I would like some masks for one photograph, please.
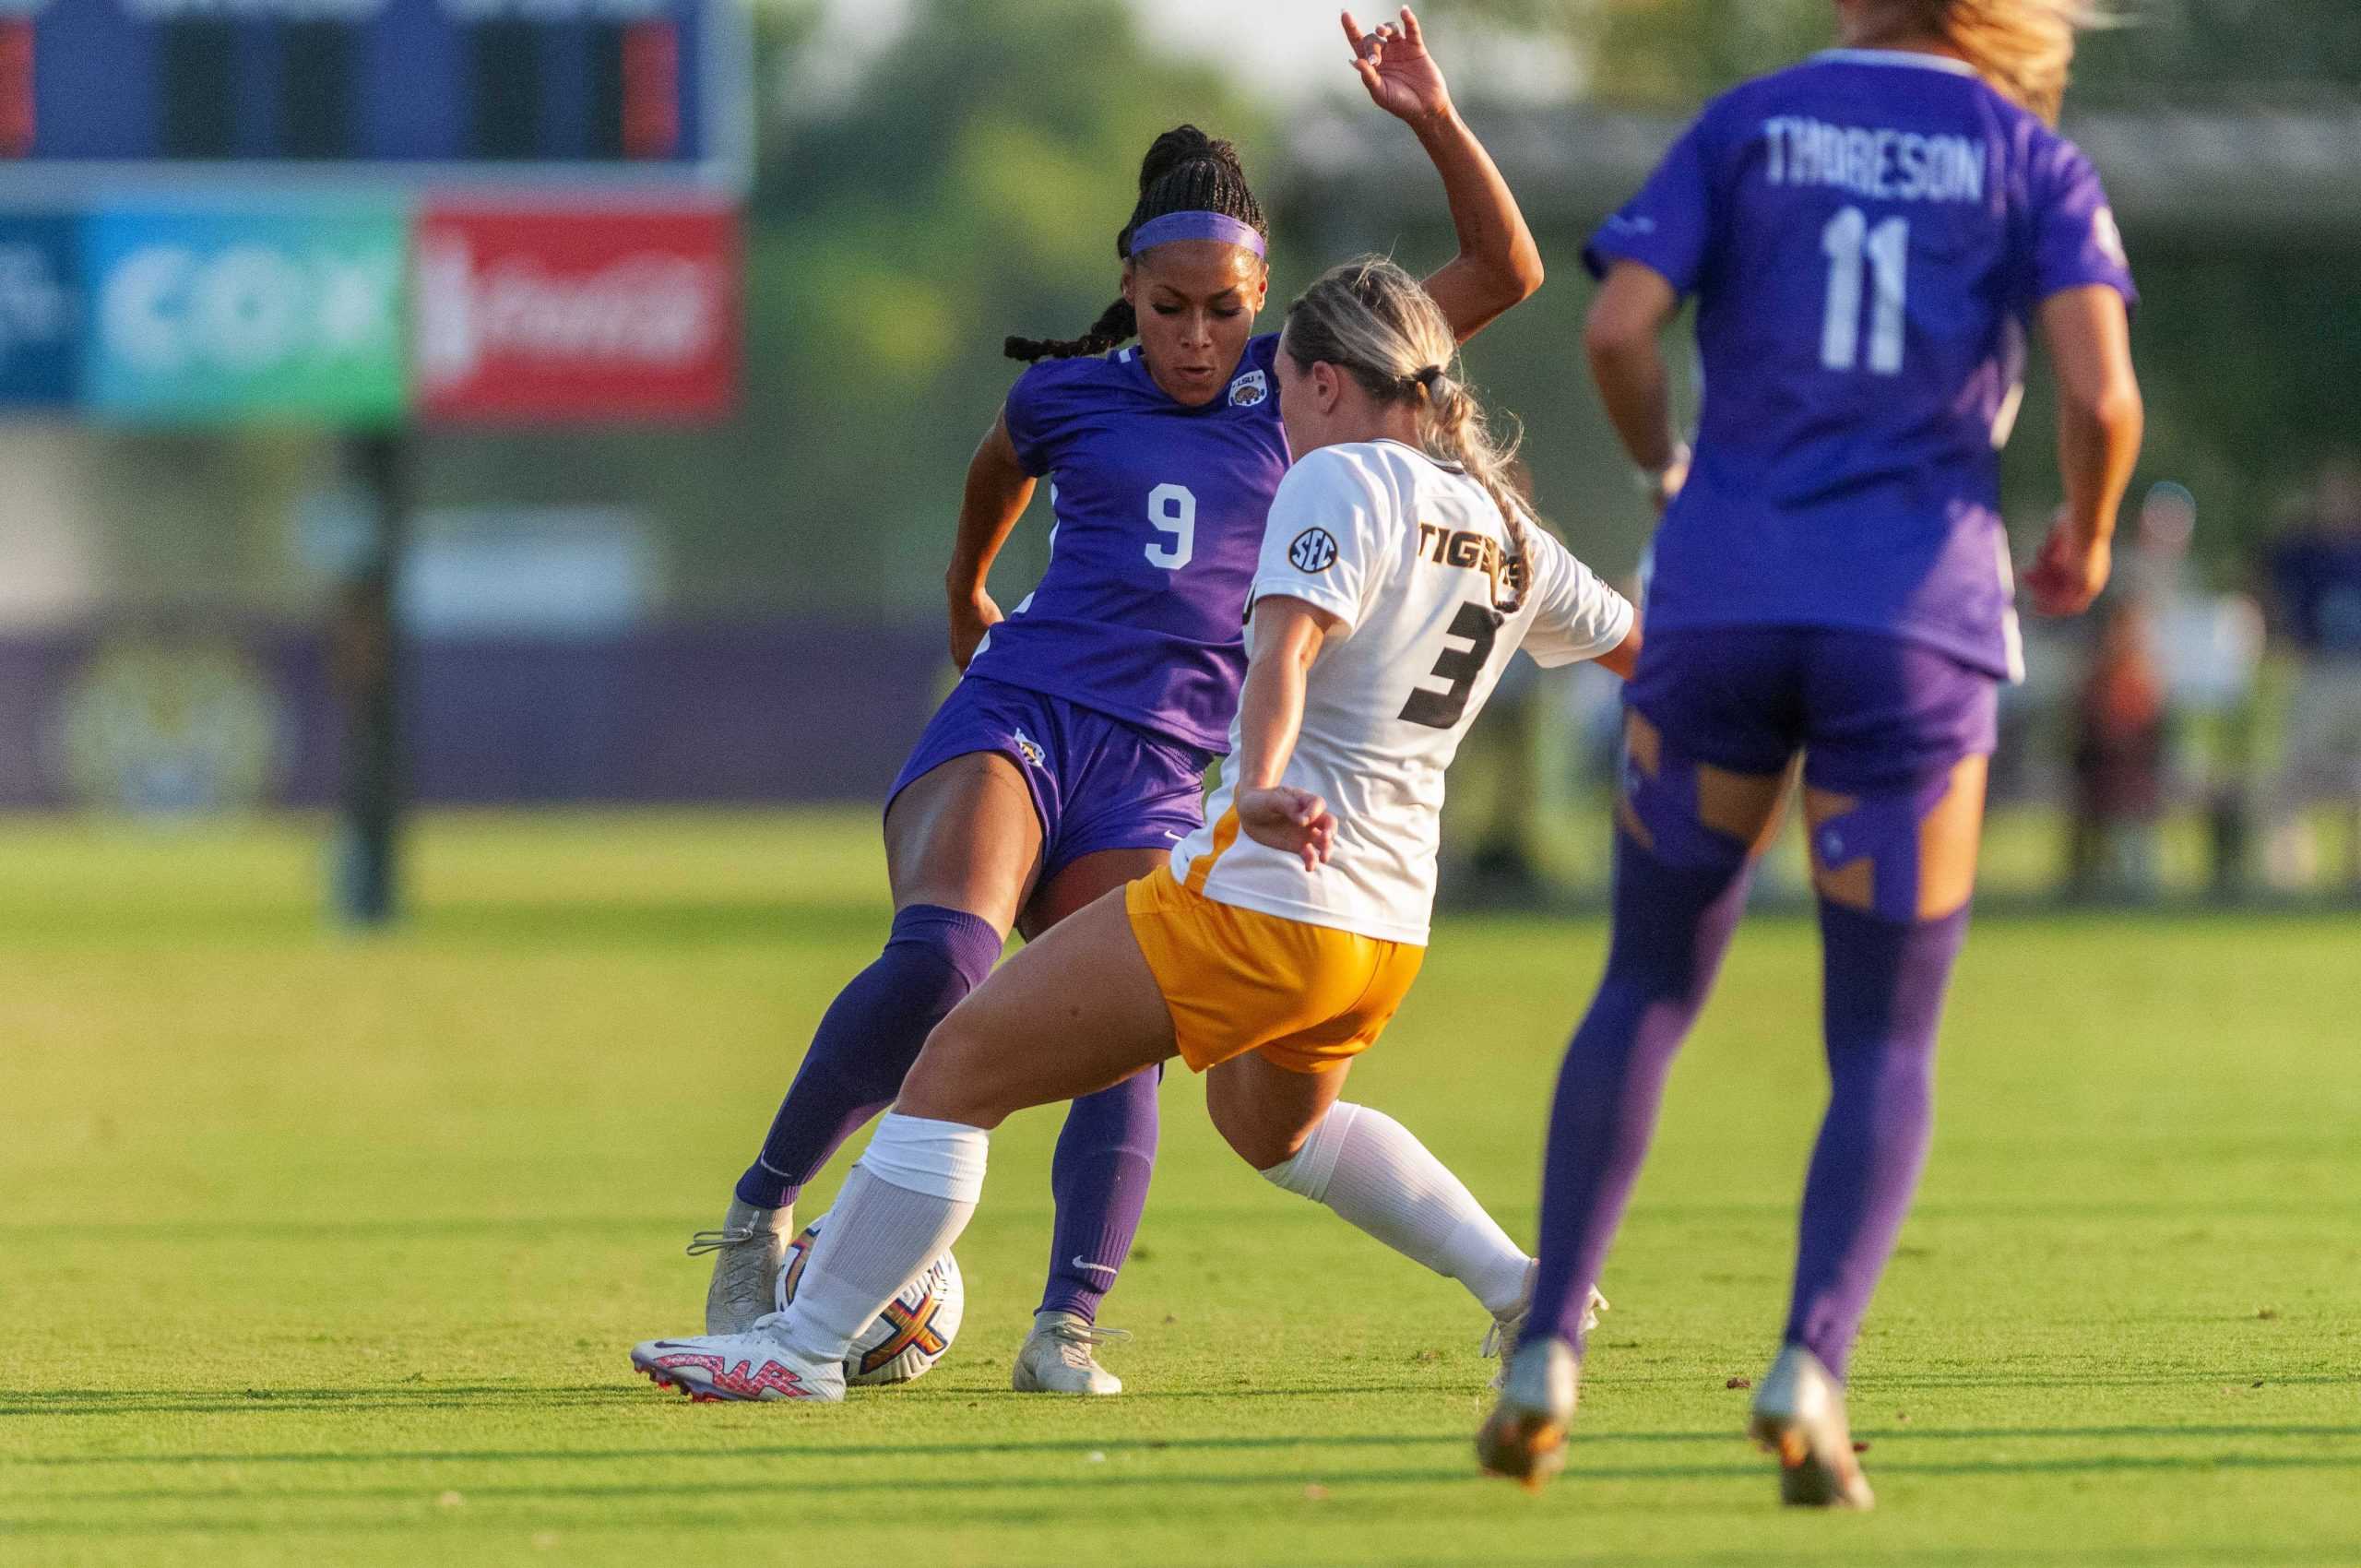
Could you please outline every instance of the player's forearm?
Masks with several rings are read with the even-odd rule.
[[[2086,394],[2060,396],[2058,455],[2066,503],[2066,520],[2078,535],[2095,543],[2110,538],[2139,454],[2144,432],[2144,407],[2137,385],[2128,372],[2121,377]]]
[[[1240,789],[1265,789],[1276,785],[1283,776],[1300,732],[1305,695],[1305,667],[1298,658],[1283,654],[1270,658],[1259,658],[1252,663],[1241,695],[1240,744],[1236,763]]]
[[[2128,310],[2114,290],[2092,285],[2055,295],[2042,306],[2042,325],[2055,362],[2058,408],[2058,457],[2068,527],[2087,542],[2104,542],[2110,537],[2144,436],[2144,409],[2130,354]]]
[[[1678,459],[1681,446],[1673,420],[1668,372],[1655,338],[1652,335],[1604,338],[1596,330],[1586,337],[1585,345],[1591,369],[1610,421],[1632,461],[1646,473],[1659,473]]]
[[[1540,289],[1546,275],[1537,244],[1509,186],[1485,148],[1452,105],[1441,113],[1415,123],[1414,129],[1442,180],[1460,249],[1455,259],[1428,280],[1427,286],[1462,341]]]
[[[945,574],[946,591],[955,603],[982,594],[991,565],[1029,503],[1035,481],[1018,465],[1003,427],[997,421],[972,459],[964,488],[951,560]]]

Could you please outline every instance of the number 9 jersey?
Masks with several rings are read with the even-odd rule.
[[[1174,848],[1170,873],[1186,888],[1216,902],[1384,941],[1425,945],[1431,915],[1445,769],[1519,645],[1547,667],[1598,657],[1622,644],[1634,624],[1633,607],[1536,525],[1525,530],[1528,558],[1514,562],[1503,517],[1489,493],[1464,472],[1392,440],[1323,446],[1295,465],[1273,499],[1251,598],[1297,598],[1337,618],[1307,675],[1300,734],[1281,781],[1322,796],[1338,821],[1329,861],[1308,873],[1298,856],[1264,846],[1242,835],[1228,771],[1207,807],[1212,823]]]
[[[1880,632],[1930,645],[1996,677],[2019,673],[2006,540],[1999,516],[1999,459],[2021,397],[2026,319],[2051,294],[2094,284],[2136,298],[2118,233],[2097,176],[2082,152],[1953,59],[1922,53],[1839,49],[1736,89],[1709,105],[1634,200],[1608,220],[1584,254],[1594,273],[1632,260],[1695,297],[1704,395],[1693,468],[1658,535],[1647,611],[1652,632],[1725,625],[1819,625]]]
[[[1267,510],[1288,463],[1272,366],[1276,335],[1251,339],[1227,388],[1204,407],[1180,405],[1156,385],[1135,346],[1101,357],[1044,361],[1023,374],[1008,395],[1003,419],[1024,471],[1050,479],[1053,519],[1050,562],[1037,588],[991,631],[969,665],[969,673],[1054,696],[1205,751],[1224,752],[1246,663],[1240,624]]]

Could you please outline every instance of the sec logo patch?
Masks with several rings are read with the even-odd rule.
[[[1336,540],[1323,529],[1314,527],[1307,529],[1298,535],[1288,547],[1288,560],[1298,570],[1309,574],[1323,573],[1335,562],[1339,552]]]

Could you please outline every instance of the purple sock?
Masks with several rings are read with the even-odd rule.
[[[1852,1343],[1910,1204],[1930,1137],[1933,1052],[1949,976],[1964,937],[1968,912],[1905,925],[1824,903],[1821,914],[1824,950],[1824,1028],[1832,1086],[1830,1102],[1810,1163],[1802,1207],[1799,1252],[1786,1340],[1807,1346],[1840,1381],[1845,1378]]]
[[[1090,1323],[1128,1256],[1143,1214],[1158,1140],[1158,1094],[1163,1070],[1159,1065],[1072,1102],[1053,1158],[1051,1183],[1056,1210],[1050,1275],[1038,1311],[1072,1312]]]
[[[1580,1350],[1579,1324],[1644,1157],[1670,1063],[1707,996],[1744,903],[1748,876],[1743,847],[1731,842],[1726,864],[1696,868],[1670,865],[1620,832],[1616,838],[1613,931],[1607,970],[1588,1013],[1571,1041],[1557,1087],[1545,1165],[1538,1265],[1530,1320],[1541,1334],[1555,1334]]]
[[[918,904],[896,911],[887,944],[879,956],[842,990],[826,1013],[765,1138],[761,1155],[737,1182],[736,1195],[748,1204],[770,1209],[787,1204],[853,1133],[890,1105],[931,1029],[989,973],[1003,946],[1004,935],[980,917],[947,908]]]

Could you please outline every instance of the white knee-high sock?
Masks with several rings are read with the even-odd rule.
[[[1530,1260],[1485,1211],[1467,1188],[1398,1122],[1373,1109],[1340,1102],[1334,1106],[1294,1157],[1260,1173],[1279,1187],[1323,1204],[1347,1221],[1414,1260],[1460,1281],[1495,1315],[1513,1308],[1523,1298]]]
[[[823,1364],[842,1360],[856,1335],[868,1326],[889,1301],[930,1265],[961,1234],[980,1196],[989,1145],[988,1133],[971,1125],[886,1113],[836,1201],[806,1265],[784,1325],[784,1339],[793,1349]]]

